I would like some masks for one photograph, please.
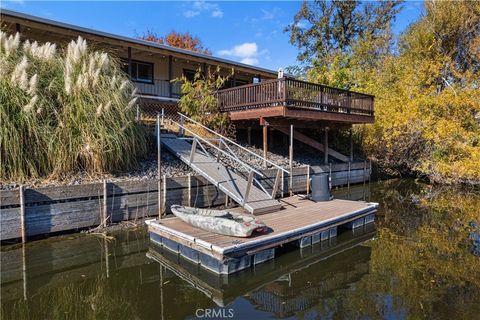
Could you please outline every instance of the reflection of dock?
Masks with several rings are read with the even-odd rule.
[[[303,200],[296,196],[280,200],[284,209],[279,211],[262,215],[261,219],[270,228],[271,232],[247,238],[237,238],[216,234],[190,226],[178,218],[173,218],[147,221],[152,242],[162,246],[194,262],[211,271],[221,274],[230,274],[250,267],[274,258],[276,248],[288,243],[293,243],[301,247],[305,247],[315,243],[335,237],[337,233],[337,227],[343,225],[353,228],[362,226],[373,221],[377,204],[344,200],[335,200],[323,202],[315,202],[308,200]]]
[[[372,238],[374,234],[374,224],[369,224],[362,228],[357,228],[354,232],[344,232],[338,237],[298,250],[291,250],[282,255],[279,259],[272,260],[232,275],[215,274],[208,271],[170,251],[157,246],[151,246],[147,254],[148,257],[158,262],[167,269],[207,296],[219,306],[224,306],[239,296],[248,295],[252,303],[259,305],[261,309],[273,312],[279,315],[286,314],[302,305],[309,305],[299,301],[311,301],[310,297],[324,293],[347,284],[360,277],[368,271],[368,262],[370,255],[370,247],[361,246],[362,243]],[[312,272],[304,272],[311,268]]]

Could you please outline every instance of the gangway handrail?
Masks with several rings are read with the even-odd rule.
[[[232,144],[236,146],[250,154],[258,158],[276,168],[288,174],[290,174],[291,173],[287,170],[267,159],[259,155],[244,147],[232,140],[209,128],[194,120],[183,114],[179,112],[176,113],[182,118],[180,119],[184,118],[189,121],[194,123],[213,134],[218,136]],[[177,125],[180,125],[174,121]],[[193,133],[191,130],[187,130],[189,131]],[[194,134],[198,136],[199,135],[194,133]],[[260,175],[263,176],[263,174]]]
[[[211,147],[215,149],[231,159],[237,162],[249,170],[254,172],[262,177],[266,176],[262,173],[256,170],[252,167],[243,161],[237,158],[237,159],[233,156],[227,152],[226,152],[200,136],[191,130],[177,122],[173,120],[170,122],[174,123],[180,128],[189,132],[195,136],[195,138],[196,138],[204,142]]]

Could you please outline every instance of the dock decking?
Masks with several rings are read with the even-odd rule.
[[[173,251],[194,262],[198,263],[207,269],[217,273],[229,274],[268,260],[275,257],[275,248],[287,243],[294,243],[300,247],[304,247],[336,236],[337,226],[344,225],[353,228],[372,222],[378,204],[335,199],[331,201],[323,202],[315,202],[294,196],[280,200],[283,209],[279,211],[262,215],[261,219],[270,228],[270,232],[247,238],[237,238],[216,234],[193,227],[175,217],[161,220],[151,220],[147,222],[152,241]]]

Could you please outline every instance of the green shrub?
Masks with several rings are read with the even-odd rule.
[[[71,173],[82,171],[92,174],[128,169],[136,164],[137,159],[146,152],[146,136],[143,130],[135,121],[135,109],[136,101],[134,87],[119,67],[119,63],[106,53],[89,50],[86,41],[80,37],[75,41],[70,42],[64,50],[58,51],[55,44],[46,43],[41,45],[36,42],[21,42],[19,33],[14,36],[0,32],[0,181],[25,180],[31,178],[58,177]]]

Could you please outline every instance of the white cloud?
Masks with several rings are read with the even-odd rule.
[[[202,12],[209,13],[211,17],[220,18],[222,18],[224,13],[223,12],[220,8],[218,4],[209,2],[201,1],[193,1],[191,7],[189,10],[183,12],[183,15],[187,18],[192,18],[201,14]]]
[[[258,58],[248,57],[241,60],[241,62],[245,64],[253,65],[257,65],[259,62]]]
[[[198,11],[188,10],[183,13],[183,15],[187,18],[192,18],[200,14],[200,12]]]
[[[259,64],[259,57],[268,54],[268,50],[264,49],[264,50],[259,51],[257,44],[254,42],[247,42],[237,45],[236,45],[229,49],[220,50],[218,53],[221,56],[226,56],[235,58],[239,59],[243,63],[253,65]]]
[[[223,17],[223,11],[222,11],[219,9],[215,9],[211,14],[212,17],[216,17],[221,18]]]
[[[280,8],[276,7],[275,7],[270,10],[261,9],[261,10],[263,14],[262,19],[265,20],[271,20],[279,16],[283,16],[283,12]]]

